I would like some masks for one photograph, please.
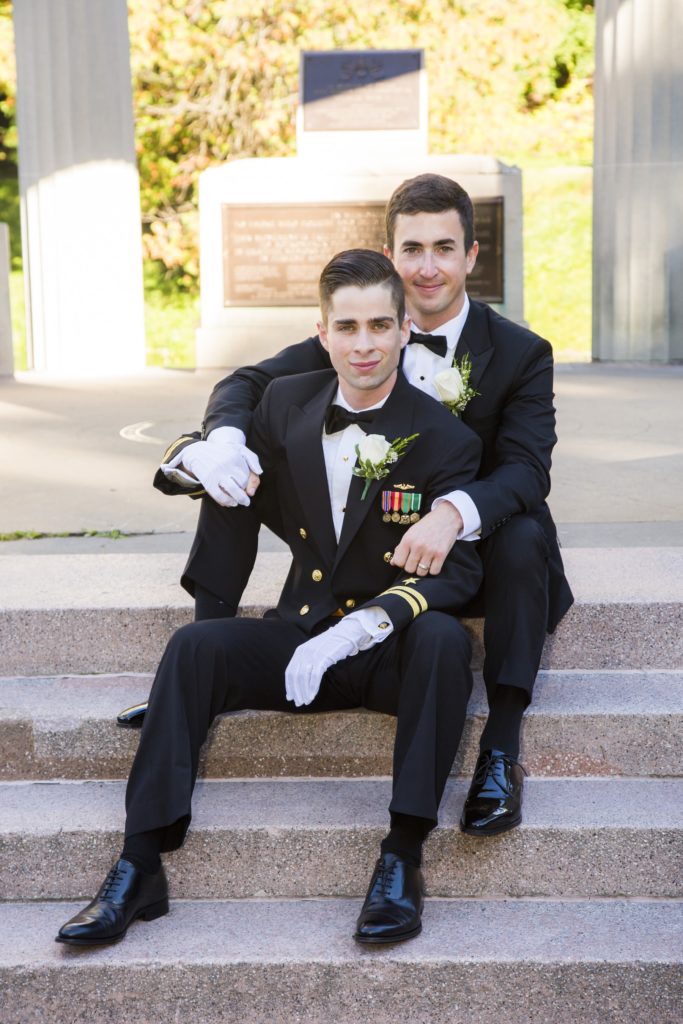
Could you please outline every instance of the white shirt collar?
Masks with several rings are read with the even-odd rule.
[[[415,330],[419,332],[445,336],[447,340],[448,350],[450,354],[454,353],[470,309],[470,303],[467,293],[465,293],[463,307],[457,315],[443,324],[429,332],[423,332],[417,323],[413,320],[413,326]]]
[[[389,395],[384,398],[374,405],[367,407],[362,410],[354,409],[345,399],[342,394],[340,386],[338,386],[336,394],[331,404],[335,404],[340,406],[348,411],[357,412],[378,409],[382,408],[388,399]]]

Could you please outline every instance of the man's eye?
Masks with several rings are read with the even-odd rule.
[[[419,246],[408,246],[403,249],[403,253],[406,255],[413,256],[420,252]]]
[[[450,245],[443,245],[438,247],[438,252],[439,252],[445,255],[451,255],[454,251],[454,246],[449,244]]]

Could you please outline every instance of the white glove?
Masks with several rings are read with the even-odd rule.
[[[250,473],[259,475],[263,472],[258,457],[243,444],[231,442],[221,444],[219,439],[212,441],[214,431],[207,441],[199,441],[187,446],[181,453],[182,465],[200,481],[209,495],[220,505],[227,507],[238,505],[249,506],[250,498],[245,489]]]
[[[317,695],[324,674],[331,666],[344,659],[358,653],[369,641],[370,637],[357,618],[352,614],[331,628],[301,644],[295,651],[285,671],[285,686],[287,699],[293,701],[296,707],[310,704]]]

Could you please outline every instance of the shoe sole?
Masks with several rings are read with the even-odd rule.
[[[402,942],[410,939],[419,935],[422,930],[422,923],[417,928],[405,933],[399,935],[387,936],[366,936],[358,934],[354,934],[354,939],[361,944],[386,944]]]
[[[143,909],[133,917],[124,930],[116,935],[105,938],[95,938],[91,939],[85,938],[69,937],[58,935],[54,941],[63,944],[81,946],[91,946],[111,944],[121,941],[125,936],[129,927],[137,920],[152,921],[167,914],[169,910],[169,902],[166,898]]]
[[[486,837],[498,835],[517,827],[521,824],[522,819],[521,815],[512,821],[504,822],[491,828],[481,829],[460,824],[460,830],[467,835]]]

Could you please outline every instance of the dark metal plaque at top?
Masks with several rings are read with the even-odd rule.
[[[395,130],[418,129],[420,125],[420,71],[423,66],[423,50],[302,52],[300,64],[300,101],[303,106],[303,126],[305,131],[328,131]]]
[[[361,247],[381,251],[384,243],[384,202],[222,205],[224,306],[228,307],[273,306],[318,306],[318,278],[323,267],[333,255],[345,249]],[[503,259],[503,198],[475,200],[476,231],[480,246],[476,268],[468,280],[468,292],[471,297],[491,302],[504,302]]]

